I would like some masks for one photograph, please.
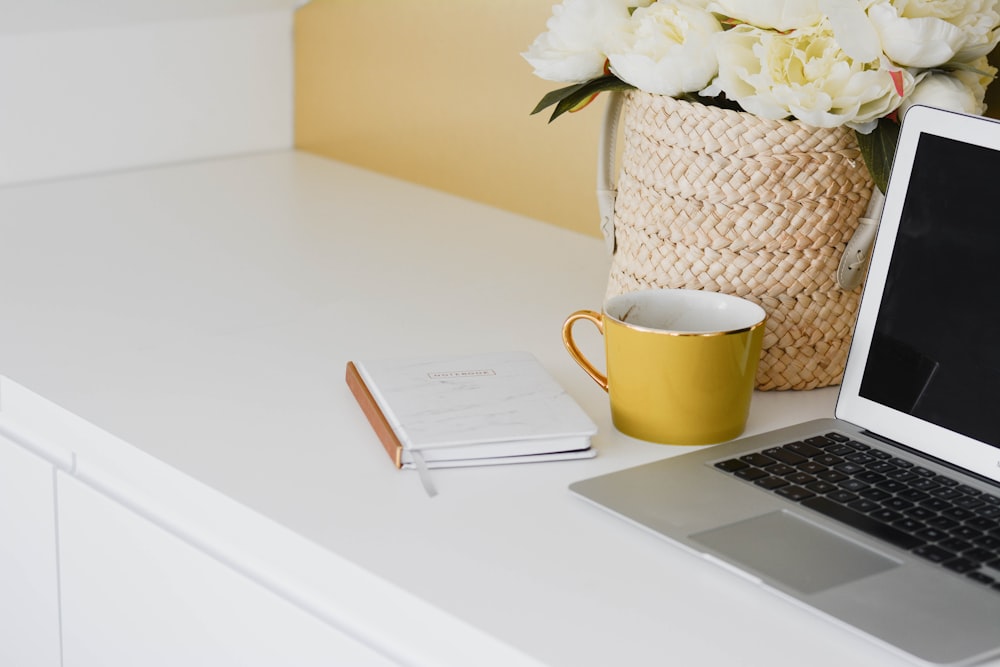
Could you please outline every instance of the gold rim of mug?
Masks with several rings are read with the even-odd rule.
[[[752,331],[764,325],[767,318],[766,313],[763,319],[752,325],[737,329],[723,331],[707,332],[681,332],[662,329],[658,329],[646,327],[629,323],[619,318],[604,312],[603,314],[607,319],[634,330],[671,336],[680,337],[711,337],[733,335]]]

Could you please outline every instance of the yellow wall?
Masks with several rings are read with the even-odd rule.
[[[406,179],[596,236],[599,232],[595,187],[595,161],[604,100],[576,114],[567,114],[549,126],[546,111],[534,116],[528,114],[543,94],[561,85],[539,80],[519,54],[543,31],[555,0],[315,0],[298,11],[295,22],[295,143],[298,148]],[[1000,116],[1000,84],[990,87],[988,115]],[[990,58],[1000,65],[1000,50]]]
[[[298,11],[295,23],[296,66],[295,141],[297,147],[594,235],[599,236],[595,184],[595,165],[602,106],[597,103],[579,113],[564,116],[549,126],[545,112],[531,117],[530,111],[543,94],[561,85],[539,80],[519,54],[543,31],[555,0],[315,0]]]

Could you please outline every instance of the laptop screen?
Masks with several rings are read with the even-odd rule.
[[[1000,151],[933,134],[921,133],[918,139],[902,209],[859,391],[861,397],[996,447],[1000,446],[1000,298],[1000,199],[997,185],[1000,174]]]

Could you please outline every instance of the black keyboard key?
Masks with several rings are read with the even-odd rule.
[[[823,448],[835,444],[836,440],[823,436],[813,436],[815,437],[808,438],[804,440],[805,443],[816,447]]]
[[[893,522],[893,526],[899,528],[899,529],[909,533],[914,533],[926,527],[924,524],[917,520],[910,518],[904,518],[897,521]]]
[[[942,563],[943,566],[956,572],[964,574],[978,569],[979,564],[971,560],[963,558],[956,558]]]
[[[967,542],[957,538],[952,537],[938,542],[938,546],[958,554],[971,549],[972,545]]]
[[[927,520],[928,525],[946,531],[959,525],[957,521],[943,516],[937,515],[932,518]]]
[[[957,506],[969,509],[973,509],[985,505],[984,501],[977,497],[966,495],[951,501]]]
[[[963,557],[982,563],[988,562],[996,558],[996,552],[991,550],[977,547],[967,550],[962,553]]]
[[[896,522],[904,517],[901,513],[891,510],[882,508],[869,513],[871,517],[883,522],[890,523]]]
[[[972,541],[979,546],[991,550],[995,553],[1000,553],[1000,537],[996,537],[991,535],[983,535],[977,538]]]
[[[953,528],[949,531],[952,536],[966,540],[974,540],[983,534],[979,531],[966,525],[963,525],[958,527]]]
[[[934,517],[936,514],[931,510],[924,507],[917,506],[906,509],[904,513],[913,518],[924,521]]]
[[[790,483],[802,486],[805,486],[813,482],[817,481],[817,478],[804,472],[794,472],[784,476]]]
[[[847,504],[847,506],[859,512],[866,513],[871,512],[880,508],[880,505],[876,502],[862,498]]]
[[[867,469],[877,472],[885,474],[898,470],[897,467],[885,461],[877,461],[867,465]]]
[[[784,448],[808,458],[814,457],[823,453],[822,449],[801,441],[797,441],[784,445]]]
[[[913,502],[919,502],[928,498],[930,496],[925,492],[911,488],[899,492],[898,496],[902,499]]]
[[[775,493],[794,501],[800,501],[815,496],[813,492],[798,486],[793,485],[789,485],[777,489]]]
[[[846,479],[839,483],[840,488],[853,492],[857,492],[870,488],[867,484],[856,479]]]
[[[943,511],[952,507],[952,505],[946,501],[936,498],[930,498],[921,502],[921,505],[937,512]]]
[[[832,466],[839,472],[849,475],[854,475],[863,471],[865,469],[860,465],[845,461],[845,462]]]
[[[749,467],[744,469],[738,470],[733,474],[738,477],[750,481],[756,480],[768,476],[768,473],[761,469]]]
[[[822,494],[827,494],[837,490],[838,487],[828,482],[817,480],[806,485],[806,488],[815,493]]]
[[[972,571],[967,574],[968,577],[978,582],[986,584],[991,584],[995,583],[995,579],[989,576],[978,571]]]
[[[923,541],[916,537],[861,513],[854,511],[823,496],[816,496],[802,501],[802,505],[847,524],[857,529],[885,540],[898,547],[909,550],[921,545]]]
[[[731,459],[715,463],[715,467],[726,472],[734,472],[749,467],[749,464],[738,459]]]
[[[788,485],[788,482],[781,478],[777,477],[767,476],[768,477],[760,478],[753,483],[771,491],[780,487]]]
[[[836,444],[826,448],[826,453],[838,456],[844,456],[855,452],[856,450],[852,447],[846,444]]]
[[[807,457],[803,456],[783,447],[769,448],[762,453],[787,465],[796,465],[806,461]]]
[[[887,478],[882,474],[871,471],[863,471],[854,476],[855,478],[870,484],[875,484],[886,480]]]
[[[825,435],[827,439],[839,442],[846,442],[850,440],[849,436],[836,432],[831,432]]]
[[[884,507],[898,511],[904,511],[914,505],[910,502],[899,497],[893,497],[882,501]]]
[[[897,493],[906,489],[907,487],[905,483],[891,479],[878,483],[877,487],[891,493]]]
[[[914,554],[936,563],[940,563],[955,558],[954,554],[932,544],[919,546],[912,551]]]
[[[825,453],[813,458],[814,461],[828,467],[843,463],[844,459],[834,455]]]
[[[916,536],[928,542],[935,542],[940,540],[947,539],[948,535],[946,532],[932,527],[929,527],[916,533]]]
[[[795,467],[802,471],[811,474],[817,474],[829,469],[822,465],[813,461],[807,461]]]
[[[909,482],[918,478],[917,474],[906,469],[898,469],[900,470],[891,471],[888,475],[890,478],[898,482]]]
[[[959,507],[952,507],[942,511],[941,514],[958,521],[964,521],[972,518],[976,515],[972,511]]]
[[[740,457],[741,460],[751,465],[759,467],[766,467],[775,464],[776,460],[759,453],[752,453]]]
[[[945,500],[949,500],[960,497],[963,495],[953,488],[945,487],[944,487],[931,491],[931,494],[936,497]]]
[[[995,520],[978,516],[966,521],[966,525],[981,531],[988,531],[997,528],[1000,524]]]
[[[859,495],[873,501],[883,501],[891,497],[891,494],[880,489],[874,488],[869,488],[859,492]]]
[[[839,490],[829,493],[827,497],[836,502],[843,504],[847,504],[858,499],[857,495],[848,491],[842,490]]]
[[[910,487],[917,490],[928,491],[939,488],[941,485],[932,479],[924,478],[920,478],[910,482]]]

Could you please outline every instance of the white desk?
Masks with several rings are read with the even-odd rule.
[[[305,154],[281,152],[0,190],[0,372],[218,491],[485,632],[551,665],[790,665],[903,664],[900,659],[572,497],[566,487],[572,481],[687,451],[628,439],[611,429],[606,397],[563,351],[558,330],[565,316],[574,309],[600,307],[608,265],[601,241]],[[350,359],[525,348],[535,353],[600,426],[595,460],[433,471],[440,495],[429,500],[414,473],[394,469],[343,382],[344,366]],[[836,389],[756,395],[749,433],[832,412]]]

